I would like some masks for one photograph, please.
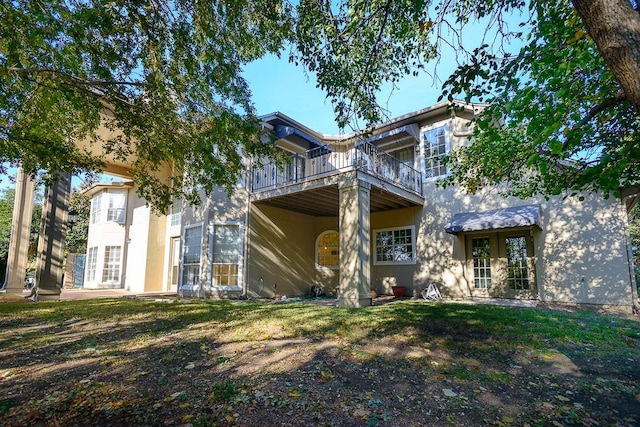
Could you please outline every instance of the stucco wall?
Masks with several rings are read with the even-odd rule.
[[[419,222],[421,209],[416,207],[376,213],[371,215],[371,237],[370,241],[371,247],[371,279],[372,277],[371,289],[375,291],[379,294],[392,294],[391,286],[395,285],[409,287],[408,293],[409,295],[414,287],[414,277],[418,263],[407,265],[375,265],[375,230],[407,226],[414,226],[417,235],[419,232]],[[416,252],[418,258],[422,256],[416,243]]]
[[[380,293],[389,293],[392,284],[408,286],[410,294],[415,295],[430,283],[436,283],[444,297],[463,298],[470,295],[464,235],[454,236],[445,232],[445,227],[455,213],[484,211],[528,204],[540,204],[542,216],[542,228],[521,229],[533,243],[533,258],[537,295],[541,300],[604,304],[630,304],[632,295],[624,233],[627,226],[625,212],[617,199],[605,200],[601,194],[586,195],[586,199],[553,197],[548,200],[541,197],[525,200],[501,197],[497,188],[484,188],[474,195],[465,194],[457,188],[439,188],[434,181],[424,183],[423,193],[425,201],[423,206],[371,214],[371,288]],[[320,218],[280,209],[258,203],[250,204],[246,192],[240,189],[229,199],[221,190],[204,199],[201,208],[185,210],[184,225],[202,222],[204,226],[203,251],[201,264],[203,283],[209,285],[209,225],[215,222],[238,222],[246,226],[244,283],[249,296],[271,297],[276,293],[289,296],[306,295],[311,284],[323,284],[328,292],[338,288],[339,274],[337,270],[318,269],[315,265],[315,241],[321,233],[328,230],[339,230],[338,216]],[[416,263],[407,265],[375,265],[375,230],[414,225],[416,233]],[[467,143],[469,116],[454,118],[444,108],[422,116],[421,131],[449,124],[448,144],[453,148]],[[421,142],[416,151],[415,167],[424,170],[425,147]]]
[[[317,280],[314,260],[316,232],[314,224],[314,217],[260,204],[252,204],[251,211],[250,239],[251,245],[249,256],[248,292],[250,296],[272,297],[276,292],[281,295],[293,296],[308,295],[309,287]],[[261,289],[261,278],[264,285]]]
[[[602,304],[630,304],[632,299],[631,284],[627,260],[627,250],[623,233],[626,227],[626,215],[619,201],[613,197],[606,201],[601,194],[585,195],[585,200],[581,202],[576,198],[554,198],[542,205],[544,226],[538,242],[539,264],[542,268],[540,300]]]
[[[162,291],[163,271],[165,267],[164,248],[166,244],[166,216],[158,216],[152,212],[144,200],[138,197],[134,190],[130,190],[127,202],[127,222],[128,226],[127,235],[126,262],[123,267],[125,274],[125,288],[134,292]]]
[[[606,201],[601,194],[586,195],[583,202],[574,197],[553,197],[548,201],[541,197],[524,200],[501,197],[495,189],[486,189],[472,196],[451,188],[444,189],[438,188],[432,183],[426,183],[425,188],[427,199],[421,216],[418,249],[419,260],[414,279],[415,284],[438,282],[442,294],[452,297],[466,297],[468,293],[464,267],[465,257],[464,235],[454,236],[445,233],[444,228],[454,213],[492,210],[496,208],[529,204],[540,204],[542,216],[542,229],[534,232],[534,251],[539,299],[544,301],[571,302],[601,304],[630,304],[632,299],[626,248],[624,240],[625,216],[620,201],[612,197]]]
[[[194,293],[190,291],[183,294],[189,296],[209,296],[220,297],[239,296],[244,292],[242,284],[246,279],[246,271],[241,271],[240,285],[232,289],[211,287],[212,280],[211,273],[211,256],[210,252],[213,224],[239,224],[243,233],[246,226],[246,207],[248,203],[246,189],[238,188],[229,196],[223,189],[216,189],[208,196],[201,194],[201,204],[197,206],[186,206],[183,212],[181,228],[195,224],[201,224],[203,228],[201,260],[200,266],[201,288]],[[242,257],[247,256],[246,251]]]

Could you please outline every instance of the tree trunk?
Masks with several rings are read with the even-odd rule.
[[[571,0],[584,23],[588,32],[596,44],[603,58],[620,84],[626,99],[632,103],[640,115],[640,13],[633,8],[629,0]]]

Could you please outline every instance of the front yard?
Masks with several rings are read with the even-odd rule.
[[[311,426],[570,425],[603,425],[634,426],[640,424],[640,323],[639,318],[539,309],[403,301],[364,309],[346,309],[298,303],[276,305],[242,301],[216,301],[106,299],[42,303],[0,302],[0,426],[44,425],[122,426],[127,425]]]

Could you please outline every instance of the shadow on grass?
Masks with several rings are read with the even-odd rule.
[[[637,321],[588,313],[557,313],[535,309],[404,302],[363,309],[349,309],[298,304],[275,305],[250,302],[200,301],[188,304],[118,299],[59,302],[0,306],[0,371],[6,395],[0,407],[5,413],[5,425],[42,424],[86,425],[182,423],[268,425],[294,419],[301,425],[403,425],[460,423],[475,425],[513,420],[515,424],[538,421],[598,419],[606,424],[632,425],[633,414],[640,413],[638,374],[631,361],[639,361],[640,326]]]

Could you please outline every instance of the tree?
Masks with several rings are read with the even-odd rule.
[[[300,3],[297,30],[299,51],[291,57],[318,73],[318,85],[325,89],[334,103],[340,123],[344,125],[354,118],[363,118],[367,124],[376,124],[385,115],[376,97],[381,84],[396,82],[405,75],[423,70],[427,61],[440,58],[444,46],[451,46],[462,64],[445,82],[443,96],[450,98],[462,96],[469,101],[481,101],[489,104],[476,122],[474,144],[451,155],[453,173],[445,183],[462,185],[471,193],[482,185],[507,182],[505,193],[526,197],[536,193],[555,194],[585,190],[604,190],[605,196],[623,186],[638,185],[640,170],[640,78],[640,9],[636,0],[560,0],[548,1],[494,0],[475,2],[467,0],[415,1],[343,1],[339,5],[323,0],[307,0]],[[466,50],[462,31],[472,22],[484,22],[484,35],[473,34],[480,44],[474,50]],[[505,43],[514,39],[526,43],[518,53],[510,54],[504,50]],[[514,17],[518,12],[523,13],[522,28],[509,28],[506,16]]]
[[[606,198],[610,192],[619,195],[619,188],[637,186],[640,181],[640,98],[633,87],[638,81],[636,74],[635,83],[629,84],[628,70],[616,72],[615,60],[607,60],[608,53],[603,47],[610,36],[600,35],[603,26],[609,27],[613,18],[600,12],[600,22],[594,22],[593,11],[588,12],[589,25],[585,25],[578,14],[583,4],[575,0],[576,10],[567,2],[534,3],[533,31],[517,56],[505,59],[491,54],[484,45],[476,52],[479,60],[468,66],[461,67],[446,83],[450,89],[449,96],[466,91],[466,97],[486,97],[490,105],[477,122],[474,145],[458,151],[451,158],[453,173],[448,181],[462,184],[472,193],[480,185],[507,182],[506,192],[523,198],[536,193],[555,194],[603,190]],[[640,14],[627,2],[613,1],[612,6],[627,6],[624,16],[635,22],[635,30],[622,19],[617,30],[611,29],[612,34],[631,29],[626,36],[620,36],[619,53],[634,54],[633,47],[622,44],[635,39],[635,50],[640,49]],[[640,56],[635,51],[636,73],[640,72]]]
[[[218,2],[177,0],[169,2],[122,0],[91,0],[79,2],[68,0],[17,0],[0,3],[0,164],[21,164],[26,172],[49,182],[60,172],[76,173],[100,168],[106,155],[131,162],[133,180],[139,185],[139,193],[161,211],[166,211],[173,198],[183,196],[195,204],[199,188],[209,192],[216,186],[223,186],[230,190],[243,173],[242,154],[261,155],[269,153],[269,145],[262,143],[247,84],[241,75],[243,65],[268,53],[278,53],[290,35],[292,13],[287,5],[277,0]],[[109,128],[122,130],[122,135],[113,141],[101,141],[95,132],[102,121]],[[96,157],[76,146],[76,139],[105,145],[101,156]],[[168,164],[175,171],[171,182],[163,182],[154,173]]]
[[[98,176],[89,175],[85,181],[81,185],[79,190],[72,192],[69,205],[69,212],[73,212],[76,215],[75,222],[69,224],[65,237],[65,245],[69,252],[84,253],[86,249],[90,219],[91,199],[81,192],[97,182]]]
[[[462,150],[451,157],[460,162],[451,179],[472,191],[480,185],[509,180],[507,192],[524,196],[536,193],[557,194],[565,190],[600,189],[609,190],[636,183],[640,150],[638,146],[640,51],[640,17],[637,0],[529,0],[438,0],[301,0],[294,6],[287,1],[272,0],[220,2],[176,0],[169,2],[87,0],[79,3],[68,0],[19,0],[0,4],[0,162],[21,163],[29,173],[47,176],[99,167],[100,160],[72,144],[77,139],[102,143],[94,133],[101,120],[124,135],[106,144],[104,154],[123,160],[132,159],[133,176],[140,194],[163,212],[177,196],[196,203],[198,190],[211,191],[214,186],[224,186],[230,191],[242,172],[241,153],[254,156],[273,155],[270,144],[262,143],[247,84],[241,76],[242,66],[269,53],[279,54],[288,46],[291,59],[317,74],[317,83],[333,103],[339,125],[343,127],[363,119],[366,125],[376,124],[386,116],[377,99],[382,85],[395,83],[408,74],[421,72],[430,60],[438,61],[448,45],[459,58],[461,66],[446,83],[443,94],[491,103],[475,126],[477,150]],[[461,36],[470,23],[478,21],[486,25],[476,50],[466,49]],[[171,183],[161,182],[153,173],[169,163],[175,170]],[[526,44],[517,54],[506,54],[505,43],[516,38]],[[523,13],[523,28],[507,28],[507,17]],[[497,150],[508,142],[510,157]]]

